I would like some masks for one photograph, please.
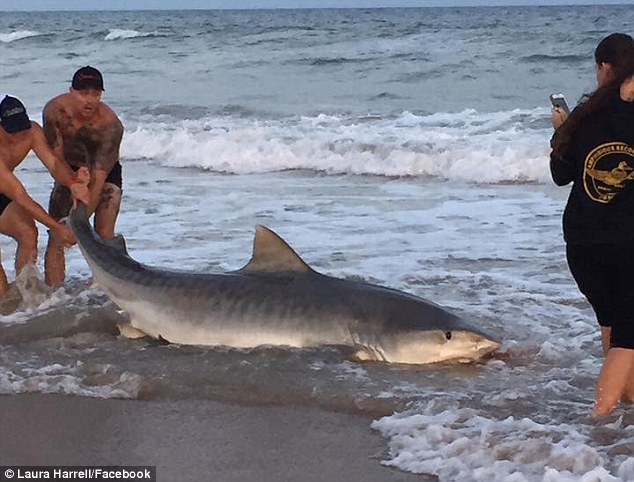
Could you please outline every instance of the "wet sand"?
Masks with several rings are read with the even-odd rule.
[[[371,419],[353,415],[328,412],[317,408],[303,407],[284,407],[240,406],[211,401],[149,401],[98,399],[57,395],[0,395],[0,465],[157,465],[157,480],[164,482],[208,481],[221,482],[341,481],[352,482],[389,482],[432,481],[437,479],[400,472],[381,465],[380,461],[386,458],[386,441],[370,428]]]

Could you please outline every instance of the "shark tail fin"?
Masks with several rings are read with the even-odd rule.
[[[103,239],[103,243],[117,251],[129,257],[126,244],[125,239],[122,235],[117,235],[111,239]]]
[[[78,201],[76,206],[72,208],[69,217],[74,218],[80,220],[86,220],[88,219],[88,215],[86,210],[86,206],[83,202],[79,201]]]
[[[76,236],[91,237],[97,238],[102,243],[106,246],[124,255],[129,256],[128,253],[125,240],[122,235],[118,235],[111,239],[103,239],[97,235],[90,225],[87,212],[86,207],[82,202],[78,202],[76,206],[72,208],[68,218],[70,226]]]

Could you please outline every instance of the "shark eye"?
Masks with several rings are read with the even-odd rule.
[[[451,340],[452,336],[452,332],[448,331],[449,332],[445,332],[445,337],[447,340]]]

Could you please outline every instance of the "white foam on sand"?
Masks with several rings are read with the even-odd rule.
[[[441,482],[462,481],[503,482],[624,482],[634,480],[634,458],[624,455],[610,456],[607,452],[608,447],[594,447],[589,433],[594,426],[585,424],[572,424],[554,422],[540,423],[528,418],[513,418],[497,419],[480,415],[477,410],[457,407],[440,411],[434,410],[434,403],[401,414],[397,414],[375,421],[371,426],[389,439],[390,457],[384,464],[411,472],[437,475]],[[622,430],[625,439],[634,437],[634,429],[624,425],[621,418],[603,429]]]
[[[42,277],[36,264],[28,264],[22,270],[10,286],[9,292],[3,295],[0,301],[0,306],[5,309],[0,318],[0,323],[10,323],[26,321],[35,313],[43,310],[50,306],[58,297],[54,294],[54,290],[46,285],[41,279]]]
[[[119,370],[109,365],[94,364],[88,367],[81,362],[71,365],[52,364],[38,369],[19,368],[11,370],[6,367],[0,366],[0,394],[33,393],[50,393],[83,396],[101,398],[111,398],[134,399],[138,398],[142,383],[142,378],[136,374]]]

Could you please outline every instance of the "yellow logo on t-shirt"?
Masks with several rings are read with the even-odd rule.
[[[634,147],[621,142],[611,142],[599,146],[592,150],[585,159],[583,179],[585,191],[592,200],[603,203],[610,203],[634,178]]]

